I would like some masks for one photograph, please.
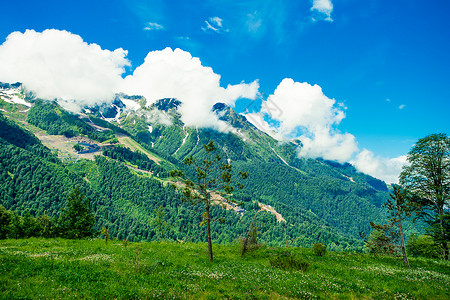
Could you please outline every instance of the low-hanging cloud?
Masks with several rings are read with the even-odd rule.
[[[367,174],[380,179],[388,183],[398,183],[398,177],[401,171],[403,166],[407,165],[407,160],[406,156],[401,156],[394,158],[388,158],[378,157],[374,155],[374,153],[366,149],[357,154],[355,159],[350,162],[360,171]]]
[[[278,86],[272,95],[262,102],[261,111],[244,114],[248,120],[261,130],[281,141],[299,139],[303,145],[298,149],[299,157],[320,158],[341,162],[351,162],[357,170],[390,183],[396,183],[403,166],[407,163],[406,156],[391,158],[379,157],[367,149],[359,150],[356,139],[352,134],[340,132],[337,127],[345,117],[345,107],[324,95],[320,86],[297,82],[287,77]],[[265,121],[269,118],[270,122]]]
[[[220,75],[213,72],[212,68],[203,66],[199,58],[192,57],[190,53],[179,49],[166,48],[160,51],[153,51],[148,54],[143,64],[136,68],[133,74],[126,77],[123,83],[122,90],[127,93],[143,95],[147,100],[147,106],[162,98],[175,98],[181,101],[182,105],[179,109],[182,115],[182,120],[187,126],[210,127],[222,131],[226,131],[228,126],[217,117],[211,110],[213,105],[218,102],[222,102],[232,106],[240,98],[254,99],[258,96],[259,83],[255,81],[249,84],[243,83],[235,85],[229,85],[225,88],[220,86]]]
[[[126,58],[127,52],[121,48],[111,51],[102,49],[99,45],[86,43],[80,36],[64,31],[49,29],[40,33],[33,30],[27,30],[23,33],[19,32],[12,32],[0,47],[0,81],[9,82],[22,82],[30,90],[35,92],[37,96],[46,99],[61,98],[67,100],[76,99],[76,105],[88,105],[109,101],[113,98],[115,90],[122,80],[121,74],[124,72],[124,68],[130,64]]]
[[[337,126],[345,116],[344,109],[342,106],[336,105],[336,101],[325,96],[320,86],[297,82],[289,78],[284,78],[271,96],[263,103],[261,113],[268,115],[271,119],[277,121],[276,125],[271,126],[274,130],[286,138],[290,139],[295,138],[300,139],[303,145],[299,153],[300,156],[314,158],[320,157],[331,160],[342,162],[348,161],[358,149],[354,136],[348,133],[342,134],[337,130]]]

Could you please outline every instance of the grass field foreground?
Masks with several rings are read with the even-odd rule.
[[[239,245],[213,245],[215,259],[212,264],[207,261],[206,244],[198,243],[179,244],[170,242],[126,243],[118,241],[109,241],[107,246],[103,240],[75,240],[30,238],[21,240],[0,240],[0,298],[5,299],[27,298],[32,299],[52,298],[57,299],[71,298],[128,299],[134,298],[153,299],[450,299],[450,262],[427,259],[411,259],[411,268],[403,268],[401,259],[390,257],[376,257],[364,254],[329,252],[323,257],[315,256],[310,249],[298,248],[280,248],[262,247],[241,259]],[[295,257],[311,264],[306,272],[293,270],[289,271],[271,267],[269,259],[287,252],[293,253]]]

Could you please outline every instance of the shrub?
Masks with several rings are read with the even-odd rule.
[[[391,236],[387,235],[383,230],[376,229],[371,232],[368,239],[366,243],[366,248],[370,254],[379,255],[387,255],[396,256],[398,253],[398,248],[393,240]]]
[[[313,253],[318,256],[323,257],[326,253],[326,245],[324,245],[320,243],[315,243],[312,248]]]
[[[412,256],[419,256],[429,258],[440,258],[440,251],[439,245],[436,245],[432,237],[428,235],[422,235],[418,236],[414,234],[409,237],[406,247],[408,254]]]
[[[285,270],[299,270],[305,272],[307,272],[306,271],[310,265],[309,263],[300,259],[295,258],[291,253],[290,253],[278,255],[269,260],[271,266],[274,267]]]

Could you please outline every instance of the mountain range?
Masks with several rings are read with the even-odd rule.
[[[7,208],[36,215],[44,213],[56,217],[73,187],[80,187],[90,200],[97,220],[96,228],[108,227],[112,235],[120,239],[149,240],[162,238],[153,224],[156,209],[160,207],[164,210],[168,238],[175,240],[204,240],[200,223],[199,207],[182,202],[181,197],[170,185],[177,179],[170,177],[170,170],[181,169],[189,176],[194,176],[194,170],[183,164],[184,159],[191,156],[201,160],[204,154],[203,145],[214,140],[219,155],[232,165],[234,171],[247,171],[249,177],[244,183],[244,188],[233,195],[242,203],[242,209],[225,209],[218,205],[213,208],[214,217],[225,217],[226,223],[213,225],[213,240],[218,243],[232,242],[245,233],[254,215],[259,225],[260,239],[267,244],[278,245],[288,243],[300,246],[309,246],[315,242],[322,242],[337,250],[362,250],[362,244],[358,233],[370,231],[369,221],[382,222],[386,220],[385,211],[381,206],[389,196],[388,186],[382,181],[357,171],[351,164],[299,157],[298,152],[302,145],[297,140],[280,142],[258,129],[242,115],[223,103],[217,102],[210,110],[227,126],[220,129],[187,127],[182,120],[181,101],[171,98],[161,99],[148,106],[145,97],[119,94],[108,104],[82,107],[79,112],[69,112],[63,102],[39,99],[25,89],[20,83],[12,84],[0,83],[0,141],[3,145],[0,157],[1,171],[0,204]]]

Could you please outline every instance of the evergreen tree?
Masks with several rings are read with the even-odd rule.
[[[392,255],[396,255],[398,248],[396,244],[398,240],[398,236],[397,232],[393,231],[391,226],[387,225],[378,225],[371,222],[369,223],[374,230],[370,234],[366,242],[366,247],[371,254]]]
[[[1,204],[0,206],[0,239],[6,239],[9,233],[10,226],[11,220],[11,215],[10,211],[6,210]]]
[[[88,237],[92,237],[95,233],[93,226],[95,222],[95,218],[89,205],[89,200],[85,198],[85,195],[76,187],[70,194],[68,198],[68,202],[66,207],[62,209],[62,213],[58,221],[60,234],[63,237],[71,239],[78,239]]]

